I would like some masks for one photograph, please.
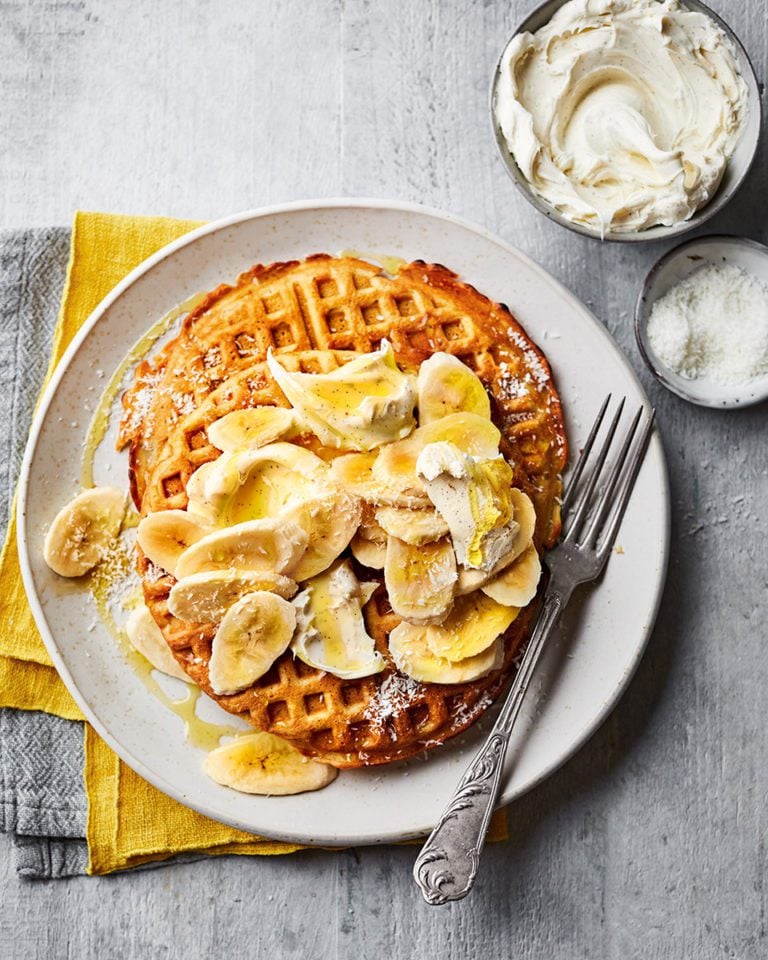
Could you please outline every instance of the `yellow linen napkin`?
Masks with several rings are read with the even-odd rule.
[[[231,828],[195,813],[155,789],[123,763],[86,722],[84,779],[88,802],[87,839],[89,850],[89,874],[104,874],[187,852],[255,854],[267,855],[297,851],[301,846],[273,841]],[[47,380],[78,329],[102,299],[129,272],[163,246],[200,224],[189,221],[78,212],[74,221],[66,286],[55,332]],[[42,711],[75,720],[85,719],[53,667],[32,617],[22,583],[16,541],[16,524],[14,507],[0,558],[0,615],[7,628],[0,635],[0,706]],[[503,810],[494,816],[489,834],[490,840],[506,839],[506,817]]]

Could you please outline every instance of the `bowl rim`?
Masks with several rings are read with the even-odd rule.
[[[768,246],[754,239],[733,234],[717,233],[688,239],[676,245],[656,260],[645,276],[635,304],[633,322],[635,340],[642,358],[655,379],[675,395],[692,404],[712,409],[729,410],[746,408],[764,402],[768,397],[768,377],[765,378],[765,387],[762,392],[758,392],[750,399],[735,398],[731,400],[697,397],[687,392],[676,383],[672,382],[656,357],[646,344],[647,324],[650,312],[647,295],[650,288],[663,268],[675,259],[684,255],[687,249],[696,246],[707,246],[725,242],[750,248],[755,250],[768,259]]]
[[[725,207],[738,192],[754,166],[762,133],[764,114],[759,82],[752,59],[738,36],[730,25],[701,0],[679,0],[682,6],[708,15],[716,22],[743,57],[749,75],[742,72],[748,91],[747,101],[748,109],[756,111],[757,119],[754,141],[748,161],[726,195],[722,193],[722,178],[711,199],[688,219],[670,227],[657,225],[646,230],[627,233],[608,232],[603,235],[583,225],[570,221],[535,193],[519,168],[496,121],[495,110],[496,92],[504,55],[512,39],[520,33],[531,32],[531,23],[539,20],[546,8],[553,8],[546,22],[569,0],[544,0],[527,14],[505,41],[492,74],[489,101],[491,123],[496,144],[504,166],[518,191],[542,214],[559,225],[590,239],[614,243],[647,243],[677,238],[701,226]],[[668,232],[652,234],[654,230],[659,228]],[[533,32],[546,24],[540,23]],[[746,135],[746,127],[741,135]]]

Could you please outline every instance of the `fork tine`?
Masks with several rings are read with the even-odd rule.
[[[612,397],[610,392],[604,400],[600,410],[591,428],[578,460],[568,484],[565,494],[561,502],[561,511],[564,516],[574,494],[599,429],[603,421],[606,410]]]
[[[622,398],[618,408],[611,422],[601,448],[597,456],[597,460],[591,471],[584,490],[580,496],[572,519],[568,522],[564,539],[573,541],[578,535],[579,530],[589,511],[593,492],[602,470],[624,408],[626,398]]]
[[[643,463],[645,451],[655,422],[655,409],[651,409],[648,419],[642,430],[638,441],[632,454],[626,476],[621,486],[619,495],[609,524],[597,553],[599,558],[604,562],[613,546],[615,540],[640,467]]]
[[[601,531],[608,513],[612,504],[612,498],[624,468],[625,463],[643,411],[640,406],[625,436],[617,457],[612,464],[606,486],[599,498],[599,505],[586,531],[581,539],[582,543],[594,546]]]

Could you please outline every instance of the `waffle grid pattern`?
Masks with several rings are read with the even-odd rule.
[[[463,731],[492,703],[509,676],[513,661],[526,637],[531,610],[523,611],[507,632],[504,665],[499,672],[471,683],[457,685],[413,684],[407,697],[389,707],[377,708],[378,694],[387,678],[397,675],[393,667],[373,677],[345,680],[317,670],[288,655],[281,657],[266,675],[242,693],[223,697],[214,695],[208,683],[207,668],[215,627],[209,624],[190,628],[167,614],[167,596],[174,581],[169,576],[145,585],[145,599],[176,657],[190,676],[228,711],[246,717],[257,729],[268,730],[291,740],[304,751],[341,767],[379,764],[404,759]],[[389,608],[381,588],[364,609],[367,628],[387,657],[386,637],[399,621]],[[371,579],[371,572],[366,570],[365,579]]]
[[[559,401],[553,387],[547,362],[507,311],[459,280],[447,269],[418,262],[402,267],[394,278],[363,261],[319,255],[300,262],[253,268],[232,287],[219,287],[185,320],[179,337],[153,362],[138,369],[136,384],[125,396],[124,440],[131,441],[131,487],[142,513],[187,506],[185,486],[193,471],[219,454],[207,440],[206,426],[228,412],[245,407],[286,404],[264,361],[271,347],[288,369],[324,373],[389,339],[401,366],[412,370],[438,349],[453,353],[479,374],[494,400],[495,417],[504,437],[503,451],[515,466],[515,481],[533,497],[539,519],[537,543],[550,543],[559,525],[557,501],[566,452]],[[214,697],[229,711],[247,716],[255,726],[288,737],[305,751],[341,766],[369,765],[407,757],[465,730],[498,694],[513,668],[513,659],[526,637],[530,611],[524,611],[507,631],[505,664],[500,671],[473,683],[458,685],[420,684],[390,713],[371,711],[392,670],[356,681],[342,680],[307,666],[285,653],[265,677],[234,697]],[[173,579],[144,575],[145,599],[180,664],[210,696],[207,668],[215,626],[182,624],[168,614],[166,601]],[[383,585],[365,608],[366,623],[381,652],[388,657],[387,635],[399,620],[388,607]],[[381,581],[381,574],[357,567],[362,577]],[[136,410],[147,411],[138,422]]]

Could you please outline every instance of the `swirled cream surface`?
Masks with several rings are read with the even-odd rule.
[[[568,219],[603,234],[639,231],[657,225],[674,225],[687,219],[714,196],[746,118],[747,92],[731,42],[710,16],[687,9],[675,0],[569,0],[538,32],[517,34],[510,42],[502,58],[495,100],[495,117],[517,164],[535,192]]]

